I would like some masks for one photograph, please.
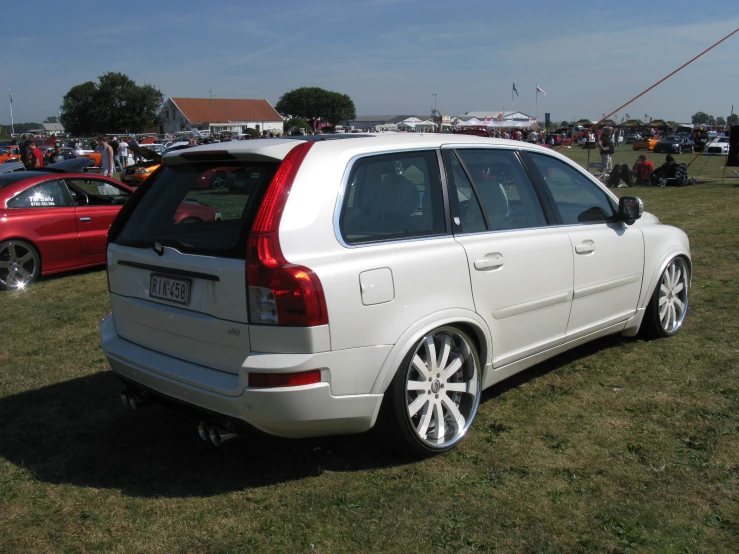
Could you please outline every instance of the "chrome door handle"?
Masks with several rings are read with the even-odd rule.
[[[580,245],[575,246],[576,253],[581,254],[586,254],[591,253],[595,251],[595,243],[591,240],[586,240]]]
[[[91,218],[89,217],[80,217],[80,221],[83,222],[87,222],[91,221]]]

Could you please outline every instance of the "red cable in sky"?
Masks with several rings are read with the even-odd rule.
[[[663,82],[703,55],[717,46],[738,32],[739,32],[739,27],[732,32],[678,68],[648,88],[630,100],[607,115],[587,129],[572,138],[573,143],[578,138],[595,127],[601,122],[607,119]],[[558,151],[565,146],[563,145],[556,149]]]

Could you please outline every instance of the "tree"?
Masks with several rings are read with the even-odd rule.
[[[717,117],[715,122],[716,126],[722,127],[726,126],[726,121],[723,117],[719,116],[720,117]]]
[[[123,73],[109,72],[99,77],[98,83],[90,81],[72,87],[65,96],[61,108],[61,122],[69,133],[80,135],[88,135],[98,132],[119,133],[144,131],[156,122],[158,112],[164,96],[150,84],[139,86]]]
[[[334,125],[346,120],[356,118],[355,105],[348,95],[323,89],[318,87],[300,87],[282,95],[275,107],[283,117],[304,119],[308,121],[321,120]]]
[[[691,122],[694,124],[709,124],[709,123],[713,117],[703,112],[696,112],[691,118]]]
[[[731,114],[727,119],[727,124],[730,125],[739,125],[739,115],[737,114]]]
[[[252,139],[255,139],[260,138],[260,134],[258,130],[254,128],[249,127],[245,129],[245,133],[250,135]]]
[[[311,125],[307,121],[303,119],[297,118],[292,118],[285,121],[283,127],[285,134],[288,134],[293,131],[297,129],[305,129],[309,132],[312,128]]]

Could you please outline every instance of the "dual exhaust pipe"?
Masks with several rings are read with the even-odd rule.
[[[219,446],[224,442],[236,437],[238,434],[216,425],[210,425],[202,420],[197,427],[199,437],[204,441],[210,441],[215,447]]]
[[[236,437],[238,434],[218,425],[205,423],[205,421],[200,421],[197,427],[199,437],[204,441],[210,441],[215,447],[219,446],[224,442]],[[148,403],[146,395],[125,387],[120,394],[121,401],[123,405],[131,409],[135,410]]]
[[[124,388],[121,392],[120,397],[122,402],[124,406],[128,407],[134,410],[138,409],[141,406],[146,404],[147,402],[145,395],[136,392],[130,389]]]

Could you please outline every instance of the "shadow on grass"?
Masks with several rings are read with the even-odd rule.
[[[416,463],[415,459],[401,457],[379,446],[370,434],[300,440],[281,439],[257,434],[241,436],[217,448],[199,439],[194,422],[154,405],[131,411],[119,402],[122,383],[109,372],[104,372],[0,399],[0,455],[17,465],[31,470],[37,479],[57,484],[119,489],[131,496],[155,497],[178,497],[207,496],[318,476],[325,471],[354,471]],[[622,343],[621,337],[606,337],[567,352],[516,375],[484,392],[482,402],[488,401],[523,383],[531,381],[576,360]]]
[[[118,489],[131,496],[155,497],[180,497],[207,496],[318,476],[325,471],[352,471],[400,465],[415,461],[382,451],[368,434],[303,440],[280,439],[256,434],[240,436],[216,448],[198,438],[195,422],[169,412],[155,405],[132,411],[124,407],[118,399],[122,384],[110,372],[104,372],[0,399],[0,455],[18,466],[28,468],[40,480],[51,483]]]

